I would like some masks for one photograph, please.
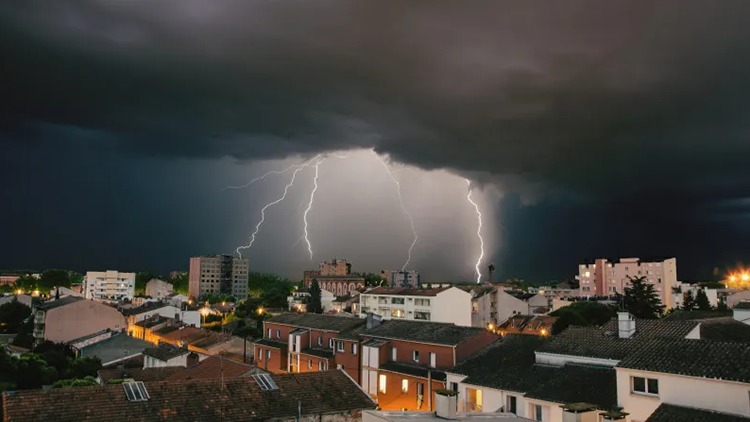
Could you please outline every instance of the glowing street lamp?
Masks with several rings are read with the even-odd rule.
[[[264,311],[263,307],[259,307],[257,310],[257,314],[260,315],[262,315]]]
[[[743,272],[741,276],[742,281],[745,282],[750,281],[750,274],[746,273],[748,272]]]

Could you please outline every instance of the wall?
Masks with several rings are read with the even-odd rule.
[[[432,321],[439,322],[452,323],[461,326],[472,327],[472,313],[471,294],[454,286],[437,294],[433,300],[432,309]]]
[[[201,272],[201,257],[190,257],[189,274],[189,296],[197,298],[201,296],[200,288]]]
[[[488,331],[481,331],[481,332],[456,346],[456,361],[453,365],[457,364],[497,340],[499,336]]]
[[[146,283],[145,294],[153,298],[160,299],[173,293],[173,284],[157,279],[153,279]]]
[[[441,369],[445,370],[453,368],[456,364],[453,360],[453,348],[449,346],[434,345],[396,340],[390,340],[390,347],[387,346],[382,350],[385,355],[385,361],[392,361],[392,348],[396,347],[396,362],[415,364],[427,368],[430,362],[429,353],[432,352],[436,353],[436,369]],[[419,363],[413,362],[413,351],[419,351]]]
[[[287,355],[286,348],[282,349],[274,348],[257,344],[254,344],[254,364],[259,368],[272,373],[283,373],[287,372]],[[270,349],[271,356],[270,361],[267,357],[267,353]]]
[[[563,366],[568,363],[614,367],[619,362],[618,360],[570,355],[563,355],[536,351],[535,354],[535,361],[539,364],[557,366]]]
[[[747,324],[750,324],[750,309],[735,309],[737,308],[733,309],[733,318],[738,321],[743,322]]]
[[[125,317],[115,309],[109,306],[89,300],[80,300],[64,306],[51,309],[46,312],[45,322],[44,339],[57,343],[63,343],[107,329],[115,331],[125,330],[127,326]]]
[[[677,405],[717,411],[750,417],[750,404],[748,400],[748,392],[750,388],[750,384],[657,373],[620,368],[615,368],[617,376],[617,392],[619,404],[624,407],[624,411],[630,413],[631,421],[645,421],[662,402]],[[659,380],[659,397],[648,396],[631,393],[631,376],[638,376],[648,378],[654,378]]]
[[[750,301],[750,290],[743,290],[732,294],[727,297],[727,306],[731,309],[735,307],[739,303],[745,301]]]
[[[527,303],[513,296],[502,290],[498,290],[497,295],[497,319],[498,323],[502,323],[515,314],[529,314],[529,308]]]
[[[434,389],[445,388],[445,382],[432,380],[432,389],[428,389],[428,382],[427,378],[423,378],[380,370],[378,372],[378,379],[383,374],[386,378],[386,386],[385,393],[381,392],[378,384],[378,391],[377,398],[378,406],[383,410],[399,410],[406,409],[410,411],[430,411],[430,405],[434,409]],[[424,395],[421,407],[418,407],[417,396],[417,383],[424,385]],[[402,380],[406,380],[408,386],[406,392],[402,392]],[[428,401],[428,395],[432,398]]]
[[[166,362],[155,358],[151,356],[144,355],[144,368],[152,368],[171,367],[178,366],[187,367],[187,361],[188,353],[185,354],[178,356],[167,361]]]
[[[335,340],[344,342],[344,352],[336,351],[335,356],[335,364],[340,366],[347,374],[359,384],[361,383],[360,361],[361,353],[361,346],[357,340]],[[356,355],[352,351],[352,346],[356,346]]]

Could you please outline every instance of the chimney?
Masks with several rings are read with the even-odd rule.
[[[445,389],[434,389],[435,397],[435,413],[438,418],[447,419],[456,419],[457,407],[457,398],[458,392]]]
[[[198,354],[194,352],[192,352],[188,354],[186,362],[186,367],[189,368],[194,366],[198,364],[200,359]]]
[[[574,403],[561,406],[563,409],[563,415],[562,422],[598,422],[598,413],[596,405],[594,405],[587,403]]]
[[[629,338],[635,333],[636,329],[636,323],[635,319],[632,315],[627,312],[618,312],[618,334],[619,338]]]

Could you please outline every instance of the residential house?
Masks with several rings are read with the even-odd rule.
[[[197,364],[200,360],[200,355],[194,352],[190,352],[187,347],[181,346],[177,346],[166,343],[161,343],[156,347],[148,348],[143,351],[144,359],[144,369],[149,368],[153,368],[172,367],[176,366],[185,367]]]
[[[495,331],[503,335],[508,334],[525,334],[546,336],[552,334],[552,326],[558,318],[547,315],[523,315],[517,314],[500,323],[495,327]]]
[[[125,361],[141,356],[144,350],[152,346],[151,344],[142,340],[132,337],[120,332],[105,331],[86,337],[72,341],[70,345],[80,357],[94,357],[99,358],[103,366],[113,365]]]
[[[706,295],[711,306],[716,308],[719,300],[718,289],[711,289],[703,287],[697,284],[694,284],[678,282],[677,285],[672,287],[672,298],[671,303],[673,303],[674,307],[682,307],[683,301],[685,296],[689,291],[693,298],[697,297],[698,291],[703,291]]]
[[[466,291],[455,287],[445,287],[433,289],[395,288],[378,287],[360,294],[360,317],[365,317],[367,313],[373,313],[381,316],[384,320],[397,319],[453,323],[462,326],[472,326],[472,294]]]
[[[264,329],[263,338],[255,342],[254,347],[255,363],[257,367],[273,373],[288,372],[312,372],[333,369],[335,364],[334,354],[335,346],[334,338],[342,333],[364,325],[365,321],[361,319],[343,316],[306,313],[288,313],[275,316],[264,321]]]
[[[174,293],[174,288],[172,284],[168,282],[158,279],[152,279],[146,283],[145,292],[146,296],[159,300],[163,300],[168,296]]]
[[[655,338],[645,343],[620,361],[616,367],[619,404],[630,414],[631,421],[645,421],[662,404],[690,407],[748,418],[750,414],[748,406],[748,393],[750,389],[750,344],[691,339]]]
[[[80,297],[71,296],[50,301],[37,305],[34,309],[34,329],[33,334],[36,342],[40,343],[45,340],[57,343],[66,343],[104,330],[121,331],[126,329],[127,325],[125,318],[117,309],[102,303],[84,299]]]
[[[497,289],[497,319],[494,323],[502,322],[517,314],[525,315],[534,314],[544,314],[550,311],[551,302],[545,294],[541,293],[526,293],[522,291]]]
[[[679,406],[668,404],[661,404],[649,418],[645,422],[684,422],[688,421],[693,422],[750,422],[750,418],[719,412],[705,410],[687,406]]]
[[[151,421],[320,421],[324,422],[360,420],[362,411],[376,408],[375,403],[342,371],[333,370],[315,373],[259,375],[226,379],[203,379],[183,381],[140,382],[126,382],[120,385],[7,392],[2,395],[3,422],[37,422],[41,421],[76,422],[84,420],[116,422]]]
[[[287,298],[288,306],[288,311],[301,312],[307,312],[307,304],[310,299],[310,293],[308,288],[294,290]],[[333,293],[322,288],[320,293],[321,305],[323,312],[329,312],[332,308],[332,303],[336,298]]]
[[[106,384],[116,380],[131,379],[137,381],[149,382],[156,381],[182,381],[204,379],[226,379],[249,376],[257,372],[253,366],[237,362],[218,356],[211,356],[197,362],[195,360],[185,361],[186,366],[166,366],[142,368],[126,368],[122,367],[98,370],[98,379],[101,384]]]
[[[128,324],[128,332],[131,333],[135,324],[158,315],[165,318],[171,318],[184,324],[201,328],[201,315],[198,310],[191,310],[179,308],[172,305],[168,305],[162,302],[149,302],[137,307],[123,310],[122,313],[126,317]]]
[[[380,408],[384,410],[402,410],[432,411],[434,407],[434,391],[446,387],[446,371],[453,369],[456,365],[496,340],[498,336],[482,328],[458,326],[454,324],[403,320],[394,319],[373,327],[359,334],[361,341],[361,373],[360,382],[364,390],[377,399]],[[347,354],[349,350],[345,347],[341,354]]]
[[[497,300],[498,296],[496,288],[490,285],[481,285],[470,287],[465,289],[471,294],[471,326],[478,327],[486,327],[497,324]]]
[[[734,291],[727,295],[726,299],[726,303],[728,308],[732,309],[736,307],[739,303],[746,302],[750,303],[750,289],[746,289],[742,290]]]

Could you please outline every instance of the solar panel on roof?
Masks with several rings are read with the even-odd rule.
[[[127,400],[132,402],[143,401],[147,401],[150,397],[143,382],[139,381],[133,382],[126,382],[122,384],[125,391],[126,396]]]

